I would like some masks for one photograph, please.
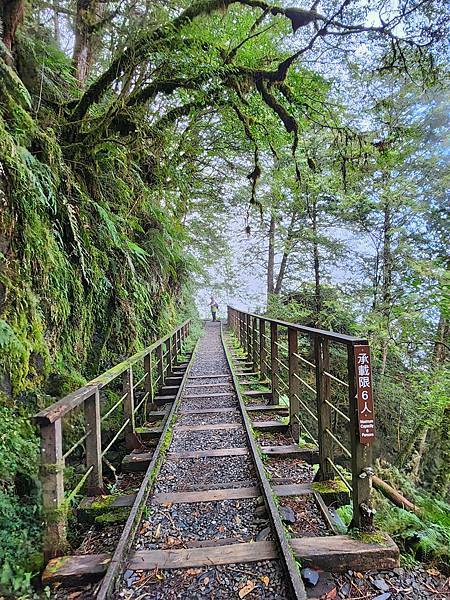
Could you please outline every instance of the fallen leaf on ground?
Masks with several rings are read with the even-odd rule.
[[[164,507],[170,509],[172,507],[173,503],[171,502],[166,502],[161,505]]]
[[[239,598],[243,598],[249,594],[255,588],[255,584],[252,580],[248,580],[245,586],[240,589],[239,594]]]
[[[355,576],[359,579],[363,579],[365,577],[361,574],[363,573],[358,572],[355,572]]]
[[[202,571],[202,569],[200,568],[191,568],[186,571],[186,575],[193,576],[195,576],[201,573]]]
[[[431,568],[427,570],[427,573],[432,576],[434,576],[436,577],[440,575],[440,571],[434,568]]]
[[[160,536],[161,530],[161,524],[158,524],[158,525],[155,531],[154,536],[157,540]]]
[[[269,586],[270,580],[268,576],[261,576],[260,578],[263,583],[267,588],[268,584]]]
[[[207,584],[208,586],[209,580],[210,582],[209,577],[206,577],[202,580],[202,584],[206,586]]]

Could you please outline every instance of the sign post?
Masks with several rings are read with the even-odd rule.
[[[355,345],[355,370],[357,385],[357,394],[358,422],[360,443],[365,444],[371,444],[375,438],[374,409],[373,402],[372,383],[370,357],[370,350],[368,345]]]

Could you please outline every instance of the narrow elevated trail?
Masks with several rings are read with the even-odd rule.
[[[252,598],[277,599],[304,597],[303,587],[295,565],[287,565],[276,529],[261,480],[265,475],[255,459],[255,446],[250,443],[241,406],[234,386],[231,372],[223,345],[220,323],[207,323],[198,345],[181,399],[169,449],[155,483],[154,493],[149,497],[116,597],[131,599],[151,598],[168,600],[178,598]]]

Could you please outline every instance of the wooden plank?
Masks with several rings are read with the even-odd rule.
[[[253,429],[260,431],[267,432],[285,432],[289,429],[289,425],[278,421],[275,420],[271,421],[252,421],[252,425]]]
[[[247,391],[243,392],[244,399],[247,398],[264,398],[271,399],[272,397],[272,392],[268,390],[264,391],[252,390]]]
[[[143,570],[187,568],[263,561],[277,558],[276,545],[272,542],[262,541],[249,543],[231,544],[227,546],[222,546],[202,548],[178,549],[146,551],[138,551],[131,554],[127,568],[133,570]]]
[[[187,459],[209,457],[217,457],[240,456],[244,456],[249,454],[248,449],[243,447],[238,447],[236,448],[224,448],[207,450],[203,450],[180,452],[168,453],[168,458],[173,460],[182,459]]]
[[[313,494],[313,490],[310,483],[301,483],[299,484],[290,484],[274,485],[273,490],[275,494],[281,497]]]
[[[179,386],[180,385],[164,385],[160,390],[161,394],[164,395],[165,395],[176,392],[178,390]],[[168,377],[166,380],[167,381]]]
[[[261,446],[262,453],[268,456],[273,457],[287,458],[288,457],[299,458],[310,464],[317,464],[318,460],[318,449],[313,449],[301,448],[294,444],[293,445],[283,446]]]
[[[51,585],[56,583],[60,583],[73,586],[86,583],[98,581],[105,573],[111,558],[111,554],[102,554],[65,556],[53,559],[48,564],[42,576],[42,581],[44,585]]]
[[[122,471],[127,472],[136,472],[145,471],[148,467],[150,463],[154,453],[152,452],[145,452],[147,453],[134,454],[130,454],[125,456],[122,461]]]
[[[184,394],[183,399],[202,399],[207,398],[224,397],[231,396],[235,395],[235,394],[234,390],[233,390],[229,392],[217,393],[210,394],[190,395],[185,395]]]
[[[140,427],[136,428],[135,432],[139,439],[143,441],[147,441],[152,439],[159,438],[161,435],[164,427],[162,425],[158,427]]]
[[[377,570],[391,570],[399,565],[399,550],[395,543],[386,535],[386,541],[381,544],[371,544],[342,535],[324,537],[308,537],[291,539],[290,543],[297,559],[301,561],[303,566],[315,567],[322,570],[337,573],[352,570],[356,571]],[[176,569],[274,560],[278,557],[275,543],[266,541],[245,543],[232,543],[224,546],[219,539],[216,545],[210,546],[203,543],[203,547],[196,548],[142,551],[132,552],[126,568],[133,570]],[[42,576],[43,585],[59,583],[66,585],[77,585],[99,580],[104,575],[111,558],[109,554],[68,556],[57,558],[50,561]]]
[[[230,375],[220,374],[212,374],[210,375],[196,375],[198,376],[193,375],[188,378],[188,383],[192,380],[212,378],[230,378]]]
[[[257,485],[252,487],[219,489],[200,491],[179,492],[167,493],[158,493],[153,495],[153,500],[159,504],[168,503],[180,504],[184,503],[211,502],[232,499],[253,498],[258,497],[261,493]]]
[[[188,383],[187,386],[189,389],[192,388],[204,388],[225,387],[223,386],[228,384],[226,383],[214,383],[198,384]],[[231,382],[229,385],[231,386]]]
[[[285,414],[289,414],[289,408],[285,405],[274,405],[264,404],[262,405],[250,405],[246,406],[247,413],[248,412],[280,412],[280,414],[284,413]]]
[[[236,412],[240,417],[240,413],[236,410],[237,406],[236,403],[236,407],[230,406],[232,407],[219,408],[197,409],[188,409],[180,411],[179,415],[188,415],[193,414],[197,415],[206,414],[214,414],[219,413]]]
[[[182,432],[186,432],[193,431],[191,432],[203,431],[226,430],[230,430],[242,428],[242,425],[238,423],[220,423],[216,424],[202,425],[203,424],[195,425],[176,425],[175,428],[178,431]]]
[[[171,395],[160,396],[158,395],[157,397],[156,395],[154,400],[156,405],[161,405],[173,402],[175,400],[175,396]]]
[[[293,549],[297,559],[299,559],[304,567],[313,567],[331,572],[344,572],[350,570],[358,571],[375,570],[389,570],[399,566],[399,550],[395,543],[387,535],[385,543],[372,544],[343,535],[336,536],[295,538],[290,540]]]

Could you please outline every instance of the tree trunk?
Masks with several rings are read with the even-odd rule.
[[[282,285],[286,272],[287,265],[288,259],[292,249],[292,233],[296,217],[296,212],[293,210],[287,232],[282,259],[275,286],[274,293],[278,295],[281,291]]]
[[[315,322],[316,326],[320,326],[320,315],[322,308],[322,299],[320,279],[320,261],[317,231],[317,204],[315,198],[312,204],[312,211],[311,215],[313,235],[313,256],[314,268],[315,290]]]
[[[441,313],[437,329],[432,358],[432,363],[431,367],[434,368],[443,364],[447,360],[449,351],[447,347],[448,340],[450,339],[450,323]]]
[[[411,462],[412,464],[411,474],[411,478],[413,482],[417,482],[419,478],[420,469],[422,461],[426,448],[426,441],[428,434],[429,428],[425,427],[421,434],[419,441],[419,445],[416,453],[413,457]]]
[[[75,38],[73,56],[73,66],[76,78],[83,87],[90,73],[94,61],[95,31],[94,27],[98,19],[99,4],[98,0],[77,0],[76,6],[75,29]]]
[[[450,409],[450,405],[446,405],[440,427],[440,451],[438,472],[432,484],[432,492],[435,494],[447,499],[450,489]]]
[[[270,295],[274,292],[274,269],[275,247],[275,219],[274,215],[271,215],[269,230],[268,262],[267,265],[267,304],[269,303],[269,299]]]
[[[393,268],[392,251],[392,217],[391,208],[388,201],[386,200],[383,207],[384,214],[383,235],[383,253],[382,257],[383,261],[382,274],[382,292],[381,312],[384,317],[386,330],[385,335],[382,340],[381,352],[382,354],[380,374],[384,375],[387,363],[388,349],[388,337],[392,299],[392,272]]]
[[[18,27],[23,20],[24,14],[24,0],[0,0],[0,32],[2,36],[3,42],[9,51],[11,51],[13,46],[16,32]]]

